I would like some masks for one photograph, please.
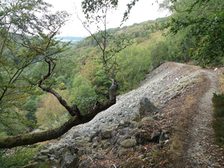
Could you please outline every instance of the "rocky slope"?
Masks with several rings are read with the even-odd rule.
[[[212,117],[211,101],[212,93],[217,91],[216,82],[216,72],[212,71],[204,70],[199,67],[188,65],[169,62],[162,65],[148,75],[139,88],[118,97],[117,103],[108,109],[100,113],[90,122],[73,128],[57,142],[52,142],[43,149],[36,158],[36,162],[31,164],[40,166],[43,165],[50,167],[94,167],[98,168],[103,167],[107,168],[112,167],[125,167],[129,168],[150,167],[188,167],[202,167],[220,167],[223,160],[209,159],[212,161],[204,162],[211,154],[204,152],[205,145],[200,145],[198,141],[204,141],[203,137],[213,132],[210,124]],[[211,137],[207,144],[212,145]],[[203,132],[203,129],[207,129],[207,131]],[[220,154],[220,151],[215,151]]]

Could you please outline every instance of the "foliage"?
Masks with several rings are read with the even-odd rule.
[[[39,107],[36,109],[35,113],[35,116],[37,120],[37,124],[39,125],[39,128],[43,129],[50,128],[54,128],[59,126],[63,123],[68,119],[68,115],[66,109],[58,103],[58,101],[53,95],[49,94],[46,94],[40,97]],[[65,91],[60,91],[59,93],[69,100],[69,97],[67,92]]]
[[[170,20],[170,32],[178,36],[181,35],[186,35],[179,43],[185,46],[179,49],[180,51],[187,52],[191,59],[196,60],[198,64],[205,66],[210,65],[218,65],[223,63],[223,55],[224,41],[223,43],[224,35],[223,31],[224,27],[224,13],[222,9],[224,8],[224,2],[217,0],[182,0],[178,1],[171,1],[174,3],[170,3],[170,9],[172,9],[174,13]]]
[[[89,110],[93,107],[97,100],[97,96],[95,91],[90,82],[86,79],[80,75],[76,76],[73,82],[72,93],[72,100],[77,104],[80,109],[82,113],[88,113],[88,109]]]
[[[106,7],[107,8],[116,8],[118,5],[119,0],[83,0],[82,3],[83,12],[87,17],[88,18],[92,17],[95,13],[99,13],[103,11],[101,10]],[[127,4],[127,8],[123,15],[122,22],[122,23],[126,21],[129,17],[131,10],[139,0],[130,0]]]
[[[26,117],[29,121],[32,121],[35,125],[36,121],[37,123],[35,113],[38,107],[38,97],[33,95],[34,96],[30,96],[28,100],[24,105],[24,110],[28,111],[27,112]]]
[[[118,60],[119,64],[119,70],[117,75],[117,79],[119,82],[119,89],[121,93],[124,92],[128,91],[136,87],[139,83],[141,81],[145,78],[145,74],[149,73],[151,63],[150,52],[149,46],[145,47],[140,43],[139,45],[134,45],[125,49],[125,50],[120,53],[119,54]]]
[[[126,21],[127,19],[128,21],[129,15],[132,9],[139,0],[129,0],[131,1],[127,4],[127,8],[125,12],[124,13],[122,22]]]
[[[152,48],[151,55],[151,60],[152,60],[151,64],[153,68],[155,68],[159,66],[167,60],[168,60],[168,47],[166,43],[162,41],[162,42],[157,43],[153,49]]]
[[[30,131],[35,127],[35,122],[34,124],[32,120],[27,120],[26,115],[26,111],[16,108],[5,108],[4,111],[0,111],[2,112],[0,116],[0,135],[15,135]]]
[[[166,61],[171,61],[186,62],[193,61],[204,66],[213,65],[219,65],[223,63],[224,43],[224,21],[223,2],[216,0],[168,0],[167,4],[174,13],[169,19],[169,28],[166,23],[167,18],[160,20],[152,21],[121,28],[107,29],[107,17],[108,11],[117,7],[118,0],[96,0],[92,1],[88,0],[83,1],[83,11],[87,20],[83,23],[90,32],[91,36],[87,38],[77,45],[72,45],[65,51],[66,44],[54,40],[54,37],[58,30],[63,24],[67,15],[66,13],[48,14],[47,8],[50,6],[40,0],[24,1],[15,0],[10,3],[3,1],[1,2],[0,13],[0,65],[0,136],[13,135],[30,131],[37,126],[30,122],[37,123],[39,127],[44,129],[49,128],[56,127],[68,119],[68,115],[65,109],[59,104],[57,99],[49,94],[41,95],[40,90],[36,89],[37,83],[42,77],[48,69],[44,62],[45,58],[50,58],[58,61],[51,78],[45,81],[46,86],[57,88],[57,92],[71,102],[77,104],[82,113],[87,113],[94,106],[97,101],[103,101],[108,98],[107,94],[111,78],[115,78],[119,83],[119,93],[126,92],[136,87],[144,78],[146,73]],[[213,126],[215,130],[217,143],[223,147],[223,113],[221,101],[223,101],[223,95],[215,95],[213,101],[215,109]],[[32,155],[33,151],[28,148],[26,152],[25,149],[17,150],[13,158],[0,157],[0,163],[4,162],[3,166],[21,165],[28,161]],[[131,9],[138,0],[132,0],[127,6],[123,21],[127,19]],[[96,25],[97,33],[93,34],[90,30],[90,25]],[[43,14],[41,18],[35,16],[37,11]],[[161,36],[166,31],[166,37]],[[163,26],[166,30],[160,31]],[[10,20],[10,25],[6,22]]]
[[[118,0],[84,0],[82,1],[82,5],[83,13],[87,16],[85,17],[89,20],[90,18],[92,22],[98,22],[100,19],[101,18],[100,13],[106,13],[108,9],[117,7],[118,3]]]
[[[103,101],[108,98],[108,89],[110,86],[110,79],[109,79],[107,74],[102,66],[102,65],[98,57],[96,52],[94,57],[94,55],[89,57],[85,60],[85,64],[82,67],[80,71],[80,75],[84,78],[90,82],[96,93],[98,98],[98,101]]]
[[[101,1],[97,0],[89,1],[90,0],[85,0],[82,2],[82,6],[83,12],[85,16],[85,20],[83,23],[84,28],[90,33],[92,39],[93,39],[97,46],[99,50],[99,57],[103,68],[107,75],[110,80],[115,80],[116,82],[116,75],[118,66],[117,63],[117,53],[118,53],[124,49],[129,45],[131,44],[130,39],[124,34],[120,35],[116,33],[116,38],[113,34],[112,31],[108,31],[108,15],[112,13],[111,12],[115,10],[118,5],[118,0],[105,0]],[[97,33],[93,34],[91,30],[92,29],[96,29]]]
[[[181,30],[183,31],[180,31],[176,34],[175,35],[171,34],[166,34],[165,38],[163,40],[158,42],[154,47],[151,52],[152,62],[152,66],[155,67],[159,66],[160,64],[165,62],[166,61],[186,62],[193,61],[195,60],[195,58],[191,56],[191,51],[194,46],[195,46],[193,42],[194,40],[194,38],[190,36],[187,36],[187,33],[189,33],[185,30]]]
[[[224,147],[224,130],[223,132],[224,128],[224,94],[218,94],[220,95],[214,94],[213,97],[212,101],[213,101],[214,112],[213,117],[214,115],[213,124],[213,128],[215,132],[216,143],[221,146]]]
[[[10,150],[8,151],[0,151],[0,162],[1,168],[12,168],[21,167],[27,165],[30,160],[36,155],[40,148],[40,146],[30,146],[30,147],[23,148],[25,147]]]
[[[1,126],[0,130],[1,134],[14,135],[17,133],[22,133],[30,131],[35,128],[35,121],[36,123],[35,113],[37,108],[38,96],[40,93],[36,86],[38,81],[46,70],[44,60],[49,58],[56,59],[55,54],[62,52],[65,48],[66,45],[55,40],[54,37],[58,32],[60,28],[64,23],[68,14],[65,12],[60,12],[52,13],[49,11],[50,5],[41,0],[8,0],[10,1],[2,0],[0,7],[0,110]],[[52,83],[52,80],[47,82]]]

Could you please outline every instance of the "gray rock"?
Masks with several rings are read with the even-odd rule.
[[[117,131],[119,134],[120,135],[129,135],[130,131],[131,130],[127,127],[122,129],[121,129]]]
[[[98,154],[94,154],[93,159],[94,160],[101,160],[105,159],[105,156],[101,154],[97,153]]]
[[[125,148],[122,147],[117,150],[119,151],[116,151],[117,156],[120,157],[128,155],[126,154],[128,153],[132,151],[133,151],[130,147],[129,149]]]
[[[105,140],[101,142],[101,148],[103,149],[107,149],[111,144],[107,141]]]
[[[94,142],[92,145],[93,148],[97,148],[98,144],[98,142]]]
[[[120,145],[125,148],[130,148],[136,146],[137,142],[136,143],[136,139],[132,138],[128,139],[126,139],[121,142]]]
[[[129,127],[134,128],[135,124],[135,122],[129,121],[124,121],[126,122],[119,123],[118,128],[120,129],[128,127],[129,129]]]
[[[69,152],[68,150],[63,156],[63,158],[61,162],[61,167],[64,168],[78,168],[78,164],[79,160],[78,156],[75,154],[71,154],[70,150]]]
[[[140,105],[139,112],[141,116],[147,115],[150,114],[148,115],[153,115],[156,111],[157,109],[154,104],[150,102],[150,100],[146,97],[144,97],[140,99]]]
[[[93,134],[90,136],[89,141],[90,142],[95,142],[99,140],[100,138],[101,131],[99,130],[97,131]]]
[[[91,167],[91,160],[89,159],[85,159],[87,160],[82,160],[79,164],[79,168],[87,168]]]
[[[112,136],[112,131],[114,130],[103,130],[101,133],[102,140],[103,139],[110,139]]]
[[[48,157],[47,155],[40,155],[36,157],[35,160],[38,161],[45,161],[49,158]]]
[[[143,123],[147,122],[151,122],[154,121],[154,118],[150,116],[148,116],[143,118],[142,118],[141,122]]]
[[[151,142],[158,143],[160,142],[160,138],[162,134],[162,131],[161,130],[157,131],[159,130],[155,131],[151,134]]]
[[[40,154],[47,154],[51,152],[49,149],[45,149],[41,151]]]
[[[169,139],[169,135],[168,132],[164,131],[162,131],[160,137],[159,142],[160,144],[164,144],[168,142],[167,140]]]

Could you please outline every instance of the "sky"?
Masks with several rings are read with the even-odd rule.
[[[64,27],[62,27],[60,34],[60,36],[73,36],[84,37],[89,36],[89,34],[83,27],[80,21],[77,16],[77,15],[81,18],[83,17],[81,7],[81,1],[83,0],[44,0],[47,2],[53,5],[53,10],[57,11],[58,10],[63,10],[67,11],[70,15],[69,19],[66,23]],[[159,4],[154,2],[157,0],[140,0],[134,7],[131,11],[129,18],[124,25],[131,25],[135,23],[138,23],[149,20],[153,20],[157,18],[164,17],[169,15],[169,12],[161,9],[159,9]],[[123,14],[126,8],[126,4],[131,1],[129,0],[120,0],[119,3],[118,9],[112,13],[108,16],[108,28],[114,28],[119,26],[122,19]]]

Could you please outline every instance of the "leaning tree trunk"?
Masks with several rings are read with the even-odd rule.
[[[71,119],[58,128],[42,132],[30,133],[20,135],[16,136],[11,136],[3,138],[0,138],[0,148],[10,148],[18,146],[29,145],[36,143],[45,141],[58,138],[69,130],[74,126],[88,122],[94,118],[98,113],[104,110],[105,110],[115,103],[114,101],[108,101],[107,103],[103,104],[98,103],[90,112],[89,114],[82,116],[75,116],[71,117]]]
[[[88,114],[83,116],[78,108],[75,104],[71,106],[68,105],[67,101],[54,90],[52,88],[44,86],[44,81],[48,79],[51,75],[55,67],[55,63],[51,60],[49,59],[45,59],[45,61],[48,65],[48,71],[46,75],[39,81],[38,85],[42,90],[51,94],[55,96],[61,105],[68,111],[72,118],[61,126],[57,128],[46,131],[40,132],[23,134],[16,136],[11,136],[0,138],[0,148],[10,148],[18,146],[29,145],[36,143],[58,138],[69,130],[74,126],[88,122],[94,118],[98,113],[104,110],[105,110],[111,106],[116,103],[116,92],[118,87],[115,81],[116,80],[112,80],[112,84],[110,88],[109,89],[109,100],[105,103],[101,103],[97,102],[94,107],[90,110]]]

